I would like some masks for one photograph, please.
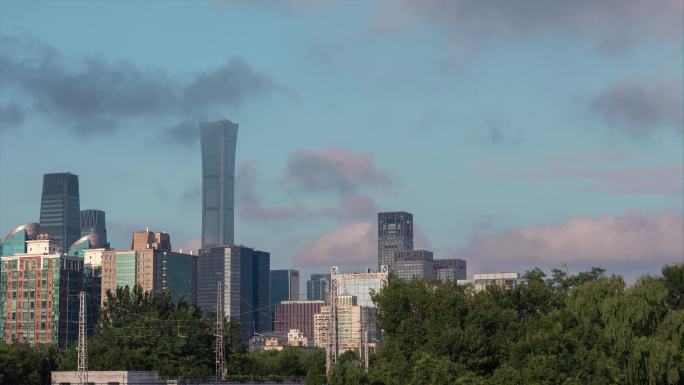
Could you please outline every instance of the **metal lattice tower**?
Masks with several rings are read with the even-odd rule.
[[[337,294],[338,290],[337,288],[338,284],[337,280],[338,270],[337,266],[331,268],[330,281],[330,316],[328,322],[327,342],[326,355],[326,374],[329,376],[331,372],[332,366],[336,363],[338,351],[338,305]]]
[[[87,343],[86,320],[86,297],[85,292],[81,291],[79,295],[79,310],[78,333],[78,373],[81,384],[85,384],[88,379],[88,364]]]
[[[219,281],[217,285],[216,314],[216,321],[215,330],[216,344],[215,348],[216,358],[215,363],[216,377],[219,381],[223,379],[225,359],[224,350],[224,343],[223,339],[224,333],[224,318],[223,295],[223,282]]]

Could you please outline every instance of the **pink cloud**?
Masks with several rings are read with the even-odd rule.
[[[355,153],[339,148],[316,150],[300,150],[289,157],[283,180],[287,183],[302,191],[313,192],[323,191],[344,192],[354,191],[361,187],[387,187],[395,182],[394,177],[388,172],[378,169],[371,154]]]
[[[673,164],[653,167],[637,167],[602,170],[586,168],[560,168],[537,172],[526,172],[518,174],[529,180],[535,182],[553,179],[574,178],[583,179],[594,182],[588,186],[579,189],[585,191],[603,191],[621,193],[652,194],[666,194],[681,195],[684,190],[684,184],[682,176],[684,172],[684,164]]]
[[[367,263],[375,265],[377,258],[377,230],[372,222],[353,222],[315,237],[296,254],[293,259],[296,265],[326,265],[324,266]]]
[[[467,246],[458,251],[458,255],[463,255],[480,265],[495,266],[501,264],[508,267],[519,265],[533,265],[537,264],[556,266],[563,262],[598,265],[613,264],[625,265],[646,263],[658,266],[672,261],[681,261],[684,256],[684,229],[682,215],[671,212],[656,215],[639,211],[630,211],[618,216],[604,216],[599,218],[583,217],[570,219],[566,223],[515,228],[499,234],[488,236],[476,235],[471,238]]]

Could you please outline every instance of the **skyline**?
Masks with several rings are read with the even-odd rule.
[[[201,231],[201,172],[197,121],[228,119],[240,125],[236,164],[236,242],[271,252],[273,268],[294,268],[306,273],[327,271],[330,265],[373,267],[377,262],[376,213],[403,209],[415,215],[416,248],[433,250],[436,258],[463,258],[472,272],[519,271],[537,265],[548,269],[566,262],[574,272],[595,264],[628,277],[657,272],[664,263],[682,261],[682,58],[680,2],[657,1],[649,18],[637,18],[629,12],[646,12],[635,0],[633,10],[611,15],[599,6],[568,5],[567,15],[545,15],[558,23],[523,20],[513,12],[496,27],[452,26],[449,21],[464,22],[459,15],[424,7],[413,14],[409,2],[364,4],[295,2],[276,10],[239,3],[209,2],[194,8],[175,3],[137,5],[135,14],[124,5],[40,4],[0,3],[0,74],[2,123],[0,135],[0,232],[3,236],[20,224],[38,220],[41,175],[54,171],[79,174],[82,206],[106,211],[111,246],[123,248],[133,231],[148,227],[171,233],[174,248],[198,248]],[[140,33],[145,21],[159,12],[159,30]],[[614,28],[608,33],[585,25],[599,19]],[[325,19],[348,25],[345,33],[325,24]],[[64,87],[84,79],[98,87]],[[125,28],[115,24],[124,14],[130,19]],[[204,21],[179,28],[184,18]],[[290,39],[277,33],[287,28]],[[145,48],[155,43],[154,55]]]

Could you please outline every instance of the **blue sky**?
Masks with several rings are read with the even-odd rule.
[[[402,210],[413,212],[420,235],[418,243],[442,257],[465,257],[473,271],[523,270],[532,266],[556,267],[565,261],[573,271],[597,265],[628,276],[657,271],[663,264],[682,259],[682,4],[681,0],[577,2],[455,0],[451,2],[379,1],[375,2],[313,1],[280,2],[48,2],[2,1],[0,7],[0,231],[6,233],[17,225],[38,219],[42,173],[70,171],[80,175],[82,208],[105,209],[112,246],[127,247],[131,231],[147,227],[170,231],[174,247],[196,248],[200,237],[200,156],[195,127],[198,120],[228,118],[239,124],[236,241],[272,252],[272,266],[325,271],[332,263],[350,267],[375,266],[375,211]]]

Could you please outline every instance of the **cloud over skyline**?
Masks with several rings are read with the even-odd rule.
[[[357,153],[341,148],[329,148],[317,150],[300,150],[289,156],[283,179],[287,184],[300,191],[309,192],[330,192],[345,193],[356,190],[363,186],[374,188],[384,188],[393,185],[396,181],[393,175],[386,171],[378,169],[371,154]]]
[[[192,130],[188,129],[187,117],[192,116],[198,120],[211,111],[240,107],[250,97],[276,94],[295,95],[294,91],[277,83],[268,75],[254,71],[243,58],[236,56],[220,67],[195,74],[189,81],[170,76],[163,69],[145,69],[127,61],[111,62],[97,56],[81,58],[78,65],[69,65],[67,58],[55,48],[36,39],[24,37],[2,36],[0,40],[0,86],[13,90],[16,98],[15,105],[31,106],[31,114],[42,114],[66,126],[69,130],[82,137],[112,132],[133,119],[146,118],[161,119],[181,115],[181,123],[168,129],[164,133],[170,135],[170,142],[182,143],[195,137]]]
[[[591,109],[617,130],[636,138],[642,138],[664,128],[673,130],[681,135],[684,129],[684,112],[682,108],[684,101],[682,95],[681,78],[679,81],[663,82],[643,82],[629,81],[613,84],[605,89],[591,101]]]

